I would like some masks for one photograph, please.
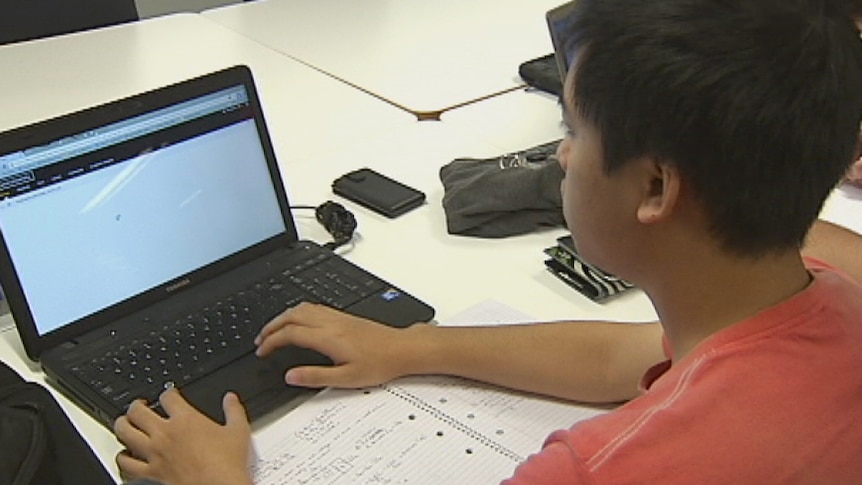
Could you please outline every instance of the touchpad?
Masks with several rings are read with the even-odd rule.
[[[307,390],[303,388],[291,386],[285,383],[284,376],[289,368],[299,365],[331,365],[331,361],[316,352],[294,347],[289,347],[277,351],[265,358],[260,358],[251,353],[213,373],[182,388],[183,396],[202,412],[218,422],[224,423],[222,404],[224,394],[229,391],[236,393],[245,406],[250,419],[254,419],[293,399]]]

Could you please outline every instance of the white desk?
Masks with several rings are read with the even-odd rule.
[[[341,153],[336,152],[319,160],[319,170],[302,170],[299,164],[295,168],[302,172],[302,185],[293,186],[291,192],[298,203],[315,202],[327,197],[339,201],[353,212],[358,222],[358,241],[343,255],[423,299],[436,308],[438,319],[444,320],[485,299],[495,299],[543,321],[562,319],[601,319],[643,321],[656,318],[648,299],[638,290],[605,304],[596,304],[571,289],[544,269],[542,249],[553,244],[556,237],[566,233],[563,228],[499,240],[454,236],[447,234],[442,204],[443,188],[438,176],[439,168],[456,157],[471,154],[477,156],[492,156],[499,153],[499,147],[462,134],[445,123],[417,122],[414,126],[404,127],[353,146]],[[329,184],[336,175],[367,165],[425,192],[427,197],[426,204],[393,220],[385,218],[348,201],[331,195]],[[309,238],[318,239],[322,235],[317,229]]]
[[[414,113],[432,114],[524,85],[517,72],[519,63],[553,52],[544,16],[546,11],[563,2],[559,0],[260,0],[201,12],[208,18]]]
[[[857,187],[845,184],[837,188],[825,202],[820,218],[848,228],[862,235],[862,188]]]
[[[89,32],[0,47],[0,65],[4,66],[0,80],[0,131],[133,94],[236,64],[248,64],[253,71],[271,131],[280,135],[273,140],[282,159],[312,156],[413,121],[414,117],[231,31],[213,23],[196,14],[178,14]]]
[[[561,108],[556,97],[537,90],[524,88],[500,95],[480,102],[444,112],[441,117],[441,122],[464,134],[487,142],[497,147],[501,153],[517,151],[543,143],[561,139],[566,132],[562,125]]]

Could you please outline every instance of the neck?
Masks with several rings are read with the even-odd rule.
[[[677,258],[677,263],[671,266],[671,270],[644,288],[652,299],[672,348],[675,361],[680,361],[700,342],[719,331],[792,297],[807,287],[811,278],[804,266],[799,251],[789,251],[779,255],[771,255],[756,259],[742,259],[724,254],[717,256],[691,254],[689,258]]]

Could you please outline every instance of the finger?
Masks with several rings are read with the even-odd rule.
[[[139,429],[132,425],[126,416],[122,416],[115,420],[113,428],[116,438],[134,455],[144,459],[148,459],[149,455],[148,449],[149,437]]]
[[[228,392],[223,399],[223,409],[226,420],[226,426],[246,429],[250,428],[246,411],[238,396],[232,392]]]
[[[147,469],[147,463],[131,455],[125,450],[118,453],[115,458],[115,461],[119,469],[121,475],[126,479],[132,479],[144,477]]]
[[[333,348],[333,339],[327,337],[327,333],[320,328],[291,325],[284,327],[278,331],[265,337],[260,343],[256,351],[257,355],[262,357],[268,355],[275,350],[290,345],[294,345],[314,350],[322,353],[332,358]]]
[[[148,437],[163,419],[151,409],[147,405],[144,400],[137,399],[131,403],[127,411],[126,416],[131,425],[145,433]]]
[[[176,388],[171,387],[160,394],[159,399],[162,408],[169,417],[172,417],[191,412],[197,412],[182,396]]]
[[[254,340],[254,345],[260,345],[261,341],[271,334],[276,332],[289,323],[288,313],[291,309],[289,308],[272,319],[263,326]]]
[[[302,319],[302,315],[308,308],[314,305],[307,302],[300,302],[300,303],[285,310],[264,325],[256,338],[253,342],[257,345],[268,336],[278,331],[287,325],[294,324],[301,324]]]
[[[357,379],[355,373],[346,365],[344,366],[307,366],[295,367],[288,370],[285,376],[286,383],[291,385],[312,388],[334,387],[345,388],[353,388],[362,387],[369,384],[369,382],[361,382]]]

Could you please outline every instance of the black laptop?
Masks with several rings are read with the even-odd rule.
[[[546,20],[554,52],[538,58],[529,60],[519,65],[519,75],[528,85],[557,96],[561,96],[563,83],[570,63],[566,55],[563,37],[565,33],[570,14],[575,5],[575,1],[571,1],[550,10],[546,13]]]
[[[196,407],[215,419],[222,420],[221,398],[228,389],[238,392],[253,419],[296,397],[302,391],[284,384],[285,370],[298,364],[329,363],[324,356],[302,348],[289,347],[264,360],[254,356],[253,337],[270,318],[300,301],[318,302],[398,327],[433,319],[433,309],[396,286],[378,278],[312,242],[299,240],[250,71],[238,66],[153,91],[0,134],[0,280],[28,357],[39,361],[50,382],[108,426],[138,397],[154,402],[165,387],[177,386]]]

